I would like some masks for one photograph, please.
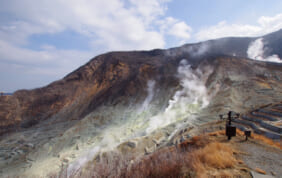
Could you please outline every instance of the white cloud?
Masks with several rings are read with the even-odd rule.
[[[21,38],[15,38],[24,42],[30,35],[38,33],[43,34],[61,32],[67,29],[69,29],[88,36],[90,41],[103,41],[104,50],[119,50],[160,48],[165,46],[164,37],[159,33],[158,29],[153,29],[150,27],[155,19],[164,14],[165,9],[164,0],[151,0],[142,1],[130,0],[129,7],[125,8],[125,2],[120,0],[95,1],[91,0],[82,0],[78,1],[74,0],[64,0],[60,1],[44,0],[40,1],[22,0],[6,1],[0,9],[0,11],[8,12],[21,19],[21,25],[16,25],[17,29],[7,31],[1,36],[12,38],[10,34],[14,31],[21,35]],[[4,26],[10,26],[18,22],[12,22]]]
[[[169,34],[173,35],[173,36],[185,39],[189,39],[190,38],[190,34],[191,30],[192,30],[190,26],[189,26],[184,22],[178,22],[176,23],[175,23],[169,31]]]
[[[189,26],[183,21],[181,21],[172,17],[168,17],[164,19],[160,21],[159,20],[160,27],[161,25],[161,30],[163,34],[172,36],[172,37],[177,39],[178,40],[180,45],[181,45],[189,40],[191,36],[192,28]]]
[[[267,33],[278,30],[281,28],[282,28],[282,14],[278,14],[272,17],[267,17],[263,16],[258,19],[258,22],[260,25]]]
[[[39,1],[29,0],[15,0],[1,2],[0,13],[5,15],[5,19],[0,21],[0,62],[5,63],[13,69],[18,65],[23,66],[17,69],[19,76],[37,73],[39,75],[45,75],[63,76],[82,64],[95,55],[102,52],[116,50],[146,50],[156,48],[165,48],[165,35],[171,35],[177,37],[180,41],[189,39],[190,27],[180,20],[165,16],[166,6],[170,0],[146,0],[142,1],[136,0],[109,0],[105,1],[95,0],[43,0]],[[87,51],[69,50],[63,50],[45,43],[39,50],[35,50],[28,48],[32,35],[65,33],[63,31],[72,31],[87,37],[89,46],[91,50]],[[169,18],[173,19],[173,23],[168,23],[164,29],[159,22]],[[34,72],[26,72],[28,68]]]
[[[46,67],[46,65],[67,68],[76,64],[80,64],[80,65],[87,61],[91,56],[91,53],[74,50],[61,50],[57,49],[53,46],[46,45],[42,46],[42,50],[38,51],[36,51],[28,49],[15,46],[8,43],[0,40],[0,51],[1,61],[4,61],[12,63],[19,64],[29,65],[30,67],[35,66],[39,66]],[[57,71],[57,73],[60,72],[61,71]]]
[[[74,70],[88,61],[93,55],[92,53],[75,50],[63,50],[57,49],[53,46],[42,46],[42,49],[38,51],[33,50],[19,47],[0,40],[0,80],[2,84],[0,90],[7,92],[11,92],[23,88],[30,88],[39,87],[47,84],[53,81],[61,78],[68,73]]]
[[[224,21],[220,22],[216,25],[204,28],[197,33],[196,32],[195,38],[200,41],[205,40],[218,38],[232,36],[236,37],[251,36],[259,36],[272,32],[276,31],[282,28],[282,14],[278,14],[275,16],[271,17],[267,17],[263,16],[258,19],[256,25],[240,24],[228,24],[228,23]]]

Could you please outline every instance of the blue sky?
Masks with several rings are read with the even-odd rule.
[[[109,51],[118,50],[148,50],[156,48],[166,48],[173,47],[188,43],[229,36],[259,36],[282,28],[282,0],[276,0],[204,0],[106,0],[31,0],[0,0],[0,91],[11,92],[20,89],[30,89],[43,86],[53,81],[61,78],[83,64],[96,55]]]

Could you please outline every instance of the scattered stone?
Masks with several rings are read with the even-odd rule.
[[[16,152],[19,154],[23,154],[25,152],[22,150],[17,150]]]
[[[63,158],[62,161],[64,163],[68,163],[70,161],[66,158]]]
[[[276,176],[276,173],[273,171],[271,171],[271,174],[274,176]]]
[[[73,158],[76,158],[75,154],[73,154],[72,153],[71,158],[75,159]]]
[[[158,147],[159,143],[157,140],[153,139],[152,140]]]
[[[276,178],[274,177],[269,175],[265,175],[252,171],[251,170],[251,174],[253,178]]]
[[[146,155],[151,153],[154,152],[155,148],[153,147],[150,148],[146,147],[145,147],[144,151],[145,149],[145,153]]]
[[[17,141],[17,143],[22,144],[24,143],[24,140],[21,140]]]
[[[27,160],[33,162],[31,161],[35,161],[29,158],[27,158]]]
[[[178,145],[179,142],[176,138],[173,142],[174,145]]]
[[[7,160],[11,158],[11,155],[9,155],[5,157],[4,160]]]
[[[132,148],[136,148],[137,143],[136,145],[136,143],[132,141],[128,141],[127,143],[127,147],[128,146]]]
[[[184,136],[181,136],[180,141],[180,143],[184,142],[185,140]]]
[[[101,161],[100,160],[100,155],[100,154],[98,155],[93,159],[97,162]]]
[[[34,144],[30,143],[26,144],[28,147],[34,148]]]

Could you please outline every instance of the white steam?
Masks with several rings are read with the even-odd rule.
[[[88,161],[93,160],[94,157],[100,153],[112,150],[120,144],[124,142],[150,133],[157,129],[164,127],[168,125],[185,119],[190,123],[198,112],[209,104],[209,97],[205,84],[207,76],[209,75],[211,71],[208,67],[203,71],[199,69],[193,71],[186,60],[182,60],[178,68],[178,75],[182,89],[176,92],[173,97],[169,102],[168,107],[163,111],[154,111],[153,101],[156,88],[154,79],[147,82],[147,96],[141,106],[134,105],[124,109],[115,106],[112,108],[102,107],[86,117],[90,119],[102,114],[101,121],[103,121],[107,118],[111,118],[109,124],[100,129],[93,126],[92,128],[96,130],[97,134],[92,136],[93,144],[83,152],[68,166],[67,171],[68,175],[71,175],[80,170]],[[94,125],[100,121],[93,119]],[[106,113],[102,113],[106,110],[108,110]],[[107,112],[111,110],[111,114]]]
[[[180,120],[187,119],[187,118],[192,119],[191,115],[198,112],[201,109],[205,107],[209,104],[209,97],[207,93],[207,90],[205,86],[205,81],[204,79],[206,74],[199,70],[193,71],[188,64],[186,60],[182,60],[178,69],[178,76],[180,79],[180,83],[182,87],[182,90],[176,92],[172,100],[169,101],[169,105],[164,112],[157,115],[153,117],[149,120],[149,126],[146,130],[148,134],[158,128],[160,128]]]
[[[209,42],[203,42],[205,43],[200,43],[192,45],[184,46],[183,46],[179,48],[167,50],[165,52],[166,55],[170,57],[172,56],[176,56],[180,55],[184,53],[188,53],[190,56],[194,57],[198,57],[203,55],[208,52],[209,52],[211,46],[210,46]]]
[[[142,105],[141,109],[140,110],[141,112],[147,109],[149,105],[153,98],[154,94],[155,83],[157,83],[153,80],[149,80],[147,83],[147,92],[148,94]]]
[[[279,56],[275,54],[271,56],[269,56],[265,58],[264,55],[264,46],[263,39],[261,38],[258,39],[250,43],[249,48],[248,46],[247,54],[249,58],[261,61],[274,62],[281,63],[282,61],[279,57]]]
[[[78,172],[82,165],[84,165],[88,162],[93,159],[93,157],[102,149],[98,146],[95,147],[89,151],[84,155],[71,164],[67,167],[67,176],[65,177],[69,177],[68,178],[72,176],[73,175],[74,175]]]
[[[206,43],[202,43],[198,45],[192,46],[191,45],[188,49],[188,52],[193,56],[195,57],[200,56],[204,54],[209,51],[210,45],[209,46],[208,42],[204,42]]]

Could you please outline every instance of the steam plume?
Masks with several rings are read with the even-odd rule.
[[[281,63],[282,61],[278,56],[278,55],[275,54],[271,56],[269,56],[265,58],[264,55],[264,47],[263,38],[260,38],[250,43],[249,48],[248,46],[247,54],[249,58],[261,61],[274,62]]]
[[[141,112],[147,109],[149,105],[153,98],[154,94],[155,81],[153,80],[149,80],[147,83],[147,92],[148,94],[142,105],[141,110]]]
[[[193,71],[189,65],[186,60],[182,60],[178,69],[178,76],[180,79],[180,83],[183,88],[179,91],[176,92],[172,100],[169,101],[169,105],[164,112],[157,115],[151,118],[149,122],[149,126],[146,131],[149,133],[158,128],[163,127],[176,121],[188,118],[192,114],[197,112],[201,109],[205,107],[209,104],[209,97],[207,93],[207,90],[205,86],[204,75],[206,74],[199,70]]]

